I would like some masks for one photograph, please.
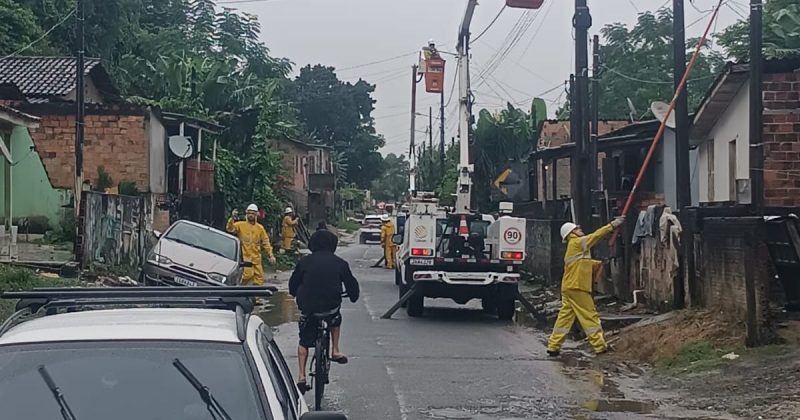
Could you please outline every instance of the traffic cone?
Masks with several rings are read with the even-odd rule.
[[[469,229],[467,224],[466,217],[462,215],[461,218],[458,230],[458,234],[466,239],[469,237]]]

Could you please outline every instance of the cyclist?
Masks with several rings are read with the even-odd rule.
[[[348,263],[334,254],[338,243],[336,235],[326,230],[319,230],[312,235],[309,241],[309,249],[313,252],[299,261],[289,281],[290,294],[295,297],[300,313],[299,324],[299,345],[297,350],[299,366],[298,388],[303,392],[309,389],[306,380],[306,366],[309,348],[314,348],[317,337],[318,319],[311,315],[336,310],[329,320],[331,328],[332,347],[331,360],[337,363],[344,364],[348,362],[347,357],[340,350],[340,334],[342,318],[338,309],[341,305],[343,285],[351,302],[357,302],[359,295],[359,285],[351,271]]]

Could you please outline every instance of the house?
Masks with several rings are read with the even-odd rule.
[[[49,183],[43,166],[34,149],[28,130],[38,128],[40,119],[7,106],[0,104],[0,140],[3,153],[0,174],[0,195],[2,202],[0,209],[4,225],[9,232],[13,225],[12,220],[20,214],[25,214],[28,218],[37,220],[45,225],[50,218],[58,218],[61,201],[58,194]]]
[[[746,324],[748,342],[754,344],[765,341],[775,318],[800,309],[800,224],[794,214],[800,214],[800,59],[764,60],[762,92],[763,106],[760,144],[750,144],[750,65],[746,63],[729,63],[707,93],[693,120],[692,142],[698,149],[699,207],[693,211],[692,222],[694,266],[686,283],[688,292],[687,300],[693,305],[712,307]],[[754,197],[751,189],[751,179],[756,175],[763,177],[763,197]],[[752,171],[751,160],[759,159],[759,154],[763,155],[763,170]]]
[[[276,142],[277,148],[283,152],[283,162],[285,171],[287,175],[287,187],[289,203],[306,223],[313,224],[323,220],[329,221],[333,215],[335,186],[334,167],[331,147],[313,144],[294,139],[283,139]]]

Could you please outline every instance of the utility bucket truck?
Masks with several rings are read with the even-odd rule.
[[[464,305],[473,299],[480,299],[485,310],[505,320],[511,320],[515,312],[515,300],[518,292],[519,270],[525,258],[525,219],[503,216],[496,220],[492,216],[475,213],[450,213],[439,207],[437,199],[430,193],[418,193],[410,201],[410,211],[401,234],[394,235],[393,240],[398,246],[396,280],[401,298],[413,285],[416,291],[405,305],[409,316],[415,317],[423,315],[425,298],[447,298]]]

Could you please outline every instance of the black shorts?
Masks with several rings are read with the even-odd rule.
[[[312,348],[316,346],[317,330],[319,326],[319,319],[315,317],[311,317],[304,314],[301,314],[298,321],[299,333],[299,345],[305,348]],[[332,327],[339,327],[342,323],[342,318],[341,314],[338,310],[335,314],[328,318],[329,326]]]

